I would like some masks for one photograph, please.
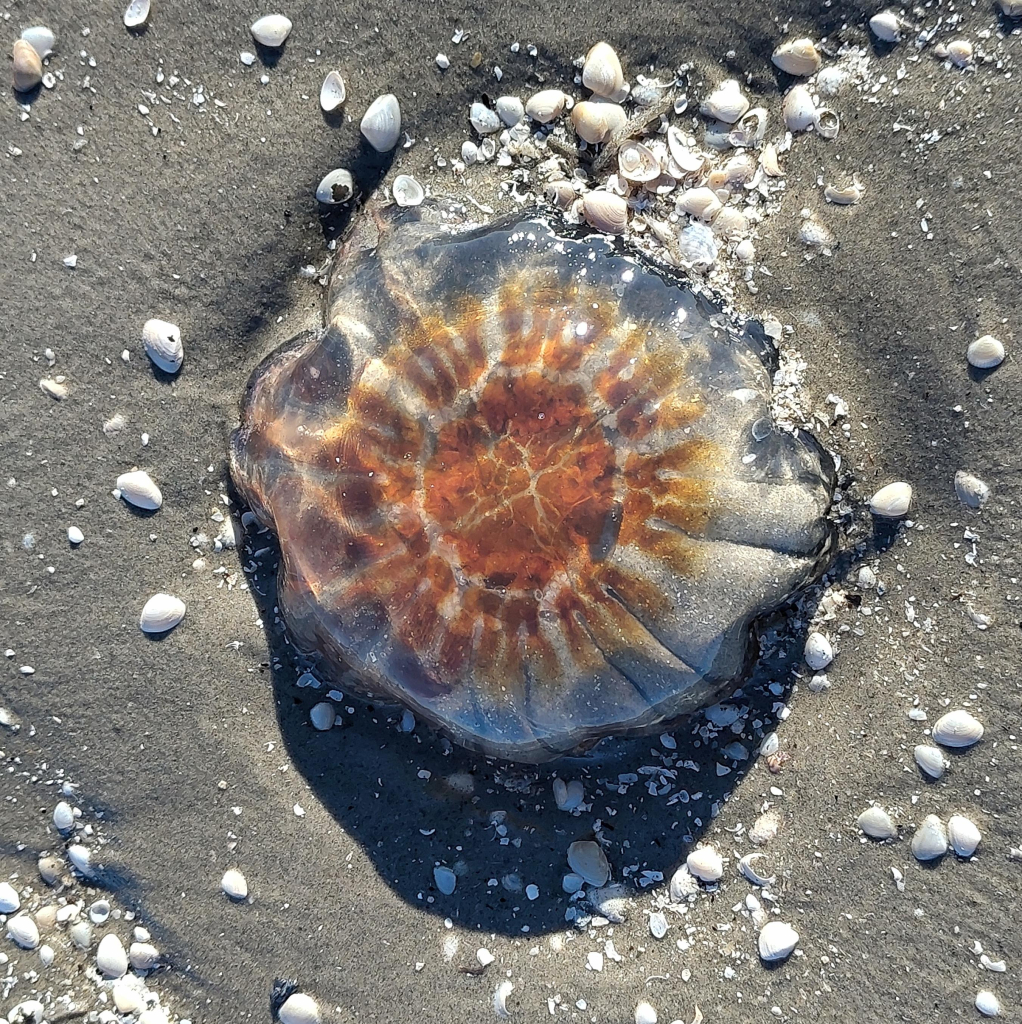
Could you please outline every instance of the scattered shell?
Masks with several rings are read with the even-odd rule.
[[[718,881],[723,876],[723,862],[721,856],[713,846],[705,846],[692,851],[686,859],[686,866],[691,874],[702,881],[710,883]]]
[[[328,701],[324,701],[318,703],[311,708],[309,713],[310,721],[314,728],[319,731],[329,731],[334,725],[336,718],[336,710],[333,704]]]
[[[161,508],[163,500],[161,490],[145,471],[135,470],[117,476],[116,489],[123,500],[136,507],[147,510],[155,510]]]
[[[853,179],[852,184],[839,187],[829,183],[824,189],[825,201],[839,205],[850,205],[859,203],[865,191],[864,187],[857,179]]]
[[[636,1006],[634,1014],[634,1018],[635,1024],[657,1024],[658,1020],[658,1016],[654,1007],[649,1003],[645,1001],[640,1001]]]
[[[360,125],[361,133],[373,149],[380,153],[390,152],[396,147],[400,138],[401,124],[401,116],[399,102],[394,94],[388,93],[377,97],[370,105],[363,116]]]
[[[67,536],[69,543],[73,546],[77,546],[84,542],[84,534],[80,528],[72,525],[73,526],[68,527]]]
[[[691,149],[686,140],[686,135],[677,126],[673,125],[668,128],[667,137],[668,147],[672,160],[677,166],[682,175],[697,174],[703,170],[706,164],[706,159],[704,155]]]
[[[142,338],[145,350],[151,361],[161,370],[170,374],[177,373],[183,362],[183,345],[179,327],[172,323],[158,319],[150,319],[145,322],[142,332]]]
[[[784,43],[775,50],[772,55],[772,62],[783,71],[793,76],[806,77],[814,74],[820,69],[822,62],[819,52],[811,39],[803,38]]]
[[[932,778],[937,779],[943,776],[946,767],[946,763],[941,752],[937,747],[927,744],[919,744],[914,747],[914,757],[917,764],[924,773]]]
[[[544,194],[547,201],[561,210],[566,210],[571,206],[577,196],[571,181],[559,180],[547,184],[544,189]]]
[[[325,205],[336,205],[345,203],[353,197],[355,190],[354,182],[351,174],[347,169],[339,168],[326,174],[317,186],[315,194],[317,201]]]
[[[74,844],[67,849],[68,858],[73,866],[79,873],[87,878],[91,878],[95,876],[96,871],[92,863],[92,857],[91,852],[88,847],[80,844]]]
[[[130,29],[138,28],[145,25],[149,17],[151,5],[149,0],[131,0],[123,15],[124,25]]]
[[[413,177],[403,173],[395,178],[391,188],[394,199],[398,206],[405,207],[419,206],[425,200],[425,192],[423,186]]]
[[[13,88],[19,92],[27,92],[38,86],[42,79],[42,62],[39,54],[30,42],[19,38],[14,44],[12,49],[13,65]]]
[[[825,668],[833,661],[834,655],[833,649],[829,639],[823,634],[814,631],[807,638],[804,649],[804,659],[808,667],[814,671],[819,671]]]
[[[319,1024],[321,1017],[318,1005],[314,999],[305,993],[295,992],[287,998],[278,1011],[277,1016],[281,1024]]]
[[[765,135],[768,122],[768,111],[764,108],[758,107],[750,110],[742,117],[728,135],[728,140],[733,147],[755,147],[761,142]]]
[[[555,778],[552,785],[556,805],[560,810],[573,811],[581,805],[584,799],[584,787],[582,782],[578,780],[567,782],[559,778]]]
[[[567,854],[567,861],[573,872],[582,877],[587,884],[600,887],[606,884],[610,876],[610,865],[605,853],[597,842],[590,840],[583,840],[570,843]]]
[[[615,924],[624,923],[627,919],[630,908],[629,891],[624,885],[613,884],[602,888],[590,891],[589,896],[590,901],[595,911],[610,922]]]
[[[480,965],[485,968],[494,962],[496,958],[489,950],[484,947],[480,947],[476,952],[476,958]]]
[[[160,634],[165,633],[177,626],[184,618],[186,611],[186,606],[184,602],[175,596],[164,593],[158,593],[149,598],[145,604],[140,615],[139,624],[141,630],[148,634]]]
[[[814,124],[817,132],[822,138],[829,139],[834,139],[838,134],[840,126],[840,121],[838,116],[834,111],[824,107],[816,109],[814,120]]]
[[[287,17],[277,14],[262,16],[251,25],[251,34],[257,43],[270,48],[278,48],[283,45],[292,29],[292,23]]]
[[[439,891],[445,895],[451,895],[455,890],[457,882],[457,878],[454,872],[451,868],[444,866],[436,866],[433,870],[434,880]]]
[[[829,98],[837,96],[849,77],[848,72],[840,67],[833,66],[821,70],[816,79],[816,90],[822,96]]]
[[[810,248],[828,252],[832,249],[836,242],[834,235],[826,226],[810,216],[803,221],[798,235],[803,244]]]
[[[583,213],[586,220],[595,230],[613,234],[623,234],[627,228],[628,208],[626,201],[621,197],[607,191],[594,191],[586,194],[582,200]]]
[[[46,26],[32,26],[23,31],[20,38],[31,45],[41,59],[45,59],[53,50],[56,43],[56,34]]]
[[[947,46],[947,51],[948,59],[957,67],[962,68],[970,66],[973,62],[974,53],[972,44],[968,40],[960,39],[951,41]]]
[[[762,874],[754,867],[756,861],[766,856],[760,852],[752,852],[742,857],[738,863],[738,869],[745,878],[753,884],[762,887],[766,887],[772,884],[776,880],[776,876],[772,874],[768,875]]]
[[[464,163],[469,166],[481,159],[478,146],[470,140],[467,140],[462,143],[461,154],[461,158]]]
[[[700,110],[702,114],[727,124],[733,124],[748,111],[750,105],[749,101],[742,93],[739,83],[733,79],[729,79],[722,82],[701,105]]]
[[[726,207],[714,218],[713,225],[714,232],[724,238],[733,240],[746,234],[749,228],[748,218],[740,211],[732,207]]]
[[[799,943],[799,935],[789,924],[779,921],[773,920],[766,923],[760,931],[758,938],[759,956],[766,962],[774,962],[783,960],[789,957]]]
[[[612,47],[605,42],[598,42],[590,50],[585,60],[582,72],[582,81],[584,86],[598,96],[616,100],[620,98],[624,84],[624,77],[620,60]]]
[[[571,114],[572,124],[578,136],[591,145],[604,142],[617,130],[627,123],[627,114],[621,106],[609,101],[596,99],[578,102],[574,107]]]
[[[54,809],[52,817],[54,825],[60,833],[65,833],[69,832],[73,829],[75,822],[75,816],[72,807],[65,801],[60,801]]]
[[[494,994],[493,1004],[496,1015],[502,1019],[507,1019],[510,1015],[506,1005],[507,999],[513,990],[513,983],[509,980],[504,979],[497,987]]]
[[[658,940],[664,938],[668,930],[668,925],[665,914],[660,911],[654,911],[650,913],[648,925],[651,935]]]
[[[20,898],[14,887],[7,882],[2,882],[0,885],[0,914],[12,914],[18,911],[20,907]]]
[[[500,118],[495,111],[481,102],[477,101],[472,103],[470,110],[469,119],[472,126],[480,135],[488,135],[500,131],[503,126]]]
[[[110,933],[104,936],[99,945],[96,956],[97,968],[105,978],[114,979],[122,977],[128,971],[128,961],[127,954],[120,939],[114,934]]]
[[[247,881],[241,872],[234,868],[226,870],[221,880],[221,889],[230,899],[238,901],[244,900],[248,895],[248,886]]]
[[[976,368],[985,369],[996,367],[1002,362],[1005,356],[1005,350],[1003,345],[998,339],[991,335],[984,335],[970,344],[967,351],[967,359],[970,365]]]
[[[857,817],[856,822],[859,828],[869,837],[880,840],[896,839],[898,835],[897,829],[887,812],[881,806],[875,805],[868,808]]]
[[[782,177],[785,173],[780,166],[776,146],[772,143],[768,143],[763,149],[760,156],[760,162],[766,175],[770,177]]]
[[[782,111],[785,124],[788,129],[794,132],[807,130],[815,124],[816,108],[809,90],[804,85],[794,85],[784,97]]]
[[[902,25],[901,20],[895,12],[889,9],[880,12],[869,19],[869,25],[872,32],[880,41],[893,43],[900,41]]]
[[[618,152],[618,165],[621,176],[632,182],[649,182],[659,177],[661,173],[660,163],[656,156],[648,147],[641,143],[629,140],[622,145]]]
[[[546,124],[560,116],[564,111],[568,98],[563,91],[556,89],[548,89],[539,92],[530,97],[525,106],[525,110],[530,118],[542,124]]]
[[[707,223],[712,223],[723,207],[722,203],[714,191],[708,187],[703,186],[686,190],[677,198],[675,205],[676,211],[680,213],[687,213]]]
[[[898,519],[904,517],[909,510],[912,497],[912,487],[906,482],[894,482],[883,487],[874,494],[870,501],[870,511],[877,517],[889,519]]]
[[[914,834],[911,843],[911,852],[919,861],[928,861],[937,859],[945,855],[948,848],[947,835],[943,824],[937,816],[931,814],[925,818]]]
[[[78,921],[69,928],[69,936],[76,947],[83,950],[87,949],[91,946],[93,938],[93,930],[91,924],[85,921]]]
[[[990,488],[986,483],[977,477],[962,470],[955,473],[954,483],[957,496],[962,503],[973,509],[978,509],[986,502],[990,495]]]
[[[934,725],[931,732],[932,740],[946,747],[957,748],[965,748],[971,746],[980,740],[984,733],[984,728],[980,722],[966,710],[956,710],[943,715]]]
[[[977,826],[967,817],[960,815],[954,815],[948,819],[947,828],[948,839],[953,850],[960,857],[967,858],[973,855],[981,841],[981,834]]]
[[[39,943],[39,930],[34,920],[26,914],[20,914],[7,920],[7,932],[11,939],[20,947],[26,949],[35,949]]]
[[[322,110],[328,113],[333,112],[345,103],[346,97],[346,86],[343,78],[337,70],[332,70],[327,73],[321,87],[319,99]]]
[[[567,894],[572,894],[581,890],[585,883],[585,879],[580,875],[573,872],[569,872],[562,877],[562,888]]]
[[[146,942],[132,942],[128,951],[129,962],[134,970],[144,971],[154,969],[159,963],[159,954],[156,947]]]
[[[50,855],[46,855],[40,857],[37,863],[37,868],[42,879],[47,885],[54,885],[59,881],[62,873],[62,863],[56,856]]]
[[[525,115],[525,109],[521,100],[513,96],[501,96],[495,101],[494,108],[501,121],[508,127],[514,127],[522,121]]]
[[[695,268],[709,268],[715,261],[720,250],[710,227],[702,223],[694,222],[683,228],[678,237],[678,249],[680,256]]]
[[[145,1009],[145,1001],[141,992],[128,981],[120,981],[112,986],[112,994],[115,1006],[121,1014],[137,1014]]]
[[[975,1007],[983,1016],[990,1017],[999,1016],[1001,1011],[1000,1002],[994,993],[988,990],[980,990],[975,997]]]

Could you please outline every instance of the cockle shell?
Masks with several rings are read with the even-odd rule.
[[[122,499],[138,508],[149,510],[155,510],[161,508],[163,500],[162,494],[159,488],[146,471],[134,470],[127,473],[121,474],[116,481],[116,489]]]
[[[355,193],[355,187],[353,178],[349,170],[339,168],[331,171],[323,177],[317,186],[315,193],[317,201],[325,205],[337,205],[345,203],[352,199]]]
[[[564,92],[558,89],[547,89],[539,92],[530,97],[525,106],[526,112],[530,118],[542,124],[546,124],[560,116],[564,111],[568,98]]]
[[[870,18],[869,25],[872,32],[880,41],[892,43],[897,42],[901,39],[902,31],[902,22],[896,12],[888,9],[880,12]]]
[[[597,96],[616,101],[620,99],[624,84],[624,76],[620,61],[616,53],[610,45],[604,42],[598,42],[590,50],[585,60],[582,72],[583,85]]]
[[[892,519],[898,519],[904,517],[908,512],[911,504],[912,494],[912,489],[910,485],[904,482],[894,482],[883,487],[874,494],[870,501],[870,509],[873,515],[881,518]]]
[[[251,26],[251,34],[257,43],[270,48],[277,48],[281,47],[289,35],[293,26],[291,21],[285,16],[278,14],[270,14],[257,19]]]
[[[123,15],[123,21],[125,26],[130,29],[141,28],[148,20],[150,13],[151,5],[150,0],[131,0]]]
[[[722,82],[701,105],[700,110],[704,115],[727,124],[732,124],[748,111],[750,104],[748,99],[743,95],[739,83],[733,79],[729,79]]]
[[[936,721],[931,731],[932,739],[943,746],[953,748],[965,748],[971,746],[980,740],[984,733],[984,728],[980,722],[967,711],[959,709],[948,713],[944,715]]]
[[[987,501],[990,495],[990,487],[981,479],[960,469],[955,475],[954,482],[956,494],[959,500],[969,508],[978,509]]]
[[[142,610],[139,621],[140,630],[149,634],[160,634],[165,633],[177,626],[185,616],[186,606],[184,602],[177,597],[164,593],[158,593],[147,600]]]
[[[946,763],[942,753],[937,747],[927,744],[919,744],[914,747],[914,759],[921,770],[930,777],[936,779],[942,777],[946,768]]]
[[[880,840],[897,839],[898,831],[891,818],[883,808],[877,805],[873,805],[861,813],[856,820],[858,826],[868,837]]]
[[[13,88],[19,92],[28,92],[38,86],[42,79],[42,64],[40,56],[32,44],[22,39],[18,39],[14,44],[12,49],[13,65]]]
[[[822,62],[819,52],[811,39],[803,38],[784,43],[775,49],[772,55],[772,62],[783,71],[791,75],[801,77],[807,77],[814,74],[820,69]]]
[[[604,142],[618,129],[627,123],[627,114],[621,106],[612,102],[598,99],[582,101],[576,104],[572,110],[571,118],[574,129],[581,139],[591,144],[599,144]]]
[[[598,887],[605,886],[610,876],[610,867],[609,862],[603,849],[597,842],[590,840],[584,840],[571,843],[567,853],[567,861],[573,872],[582,877],[587,884]]]
[[[809,90],[804,85],[795,85],[785,95],[782,107],[783,119],[788,129],[794,132],[805,131],[815,125],[816,108]]]
[[[51,29],[45,26],[32,26],[23,31],[20,38],[30,44],[36,51],[41,59],[44,59],[53,52],[56,42],[56,35]]]
[[[947,833],[951,847],[959,857],[967,858],[973,856],[981,841],[982,837],[979,829],[971,820],[962,815],[954,815],[949,818],[947,825]]]
[[[627,202],[621,197],[611,192],[599,190],[587,193],[583,196],[582,207],[584,218],[596,230],[612,234],[622,234],[627,230],[628,212]]]
[[[970,344],[967,351],[967,360],[971,366],[982,369],[988,369],[998,366],[1003,360],[1005,356],[1005,347],[997,338],[988,334],[981,337]]]
[[[717,850],[712,846],[703,846],[691,852],[686,859],[686,865],[690,873],[697,878],[705,882],[712,883],[717,881],[723,876],[723,861]]]
[[[401,126],[401,115],[399,102],[394,94],[388,93],[377,97],[370,105],[360,121],[360,131],[369,144],[376,152],[383,153],[389,152],[396,147],[400,138]]]
[[[425,193],[423,186],[412,176],[403,174],[396,177],[391,188],[392,194],[396,203],[402,207],[418,206],[424,201]]]
[[[321,108],[325,113],[330,113],[338,109],[346,100],[346,85],[339,71],[332,70],[327,73],[322,84],[319,97]]]
[[[161,370],[173,375],[179,371],[183,361],[183,344],[179,327],[172,323],[158,319],[148,319],[143,326],[142,337],[145,350],[151,361]]]
[[[759,956],[766,962],[774,962],[783,960],[789,956],[797,946],[800,938],[798,933],[788,924],[780,921],[772,920],[767,922],[759,932],[758,941]]]
[[[618,149],[618,164],[620,175],[630,181],[642,183],[654,180],[660,176],[661,170],[659,161],[654,153],[648,147],[641,143],[629,140]]]

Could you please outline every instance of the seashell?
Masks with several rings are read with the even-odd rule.
[[[666,936],[668,929],[668,925],[666,917],[662,911],[654,911],[650,913],[648,924],[651,935],[658,940],[662,939]]]
[[[860,814],[856,820],[858,827],[870,838],[881,840],[894,839],[898,837],[897,829],[892,820],[885,810],[877,805],[873,805]]]
[[[185,616],[186,604],[178,598],[165,593],[158,593],[147,600],[142,610],[139,621],[140,630],[149,634],[160,634],[165,633],[177,626]]]
[[[347,202],[354,196],[355,188],[352,176],[348,170],[340,168],[328,173],[318,184],[315,193],[317,201],[325,205],[338,205]]]
[[[914,834],[911,843],[911,852],[919,861],[928,861],[937,859],[945,855],[948,848],[947,837],[943,823],[937,816],[931,814],[925,818]]]
[[[932,739],[943,746],[953,748],[965,748],[971,746],[980,740],[984,734],[984,728],[980,722],[967,711],[959,709],[946,714],[936,721],[931,731]]]
[[[977,477],[962,470],[955,473],[954,483],[957,496],[962,503],[973,509],[978,509],[987,501],[990,495],[990,488],[986,483]]]
[[[975,997],[975,1007],[983,1016],[990,1017],[1000,1016],[1001,1006],[999,1001],[995,994],[988,990],[980,990]],[[1020,6],[1020,15],[1022,15],[1022,6]],[[1001,1],[1003,6],[1004,0]]]
[[[425,192],[423,187],[413,176],[402,174],[395,178],[391,188],[394,199],[398,206],[405,207],[420,206],[425,197]]]
[[[568,98],[564,92],[558,89],[548,89],[539,92],[530,97],[525,106],[525,110],[530,118],[542,124],[546,124],[560,116],[564,111]]]
[[[576,193],[571,182],[566,180],[559,180],[548,183],[544,188],[544,194],[546,201],[562,210],[568,209],[576,198]]]
[[[764,962],[774,962],[783,960],[789,957],[799,943],[799,935],[789,924],[779,921],[773,920],[766,923],[759,932],[758,941],[759,955]]]
[[[578,102],[572,110],[571,119],[576,132],[586,143],[597,144],[604,142],[618,129],[627,124],[627,115],[620,105],[604,100],[597,99]]]
[[[180,330],[176,324],[157,319],[150,319],[145,322],[142,332],[142,338],[145,350],[151,361],[161,370],[170,374],[177,373],[183,362],[183,346]]]
[[[20,947],[24,949],[33,949],[38,946],[40,937],[38,928],[34,920],[26,914],[20,914],[7,920],[7,932],[10,938]]]
[[[314,728],[318,731],[328,731],[334,726],[336,719],[336,711],[334,705],[329,701],[323,701],[316,704],[311,708],[309,713],[310,721]]]
[[[285,16],[278,14],[270,14],[257,19],[251,26],[251,34],[258,44],[271,48],[278,48],[282,46],[292,29],[292,22]]]
[[[787,128],[794,132],[807,130],[815,124],[816,108],[809,90],[804,85],[794,85],[785,96],[782,107],[783,118]]]
[[[562,890],[569,894],[572,894],[581,890],[585,883],[585,879],[580,875],[573,872],[569,872],[562,877]]]
[[[135,970],[142,971],[154,969],[159,963],[159,951],[152,945],[145,942],[132,942],[129,948],[128,956],[131,967]]]
[[[844,69],[837,67],[830,67],[822,69],[816,79],[816,90],[822,96],[829,98],[837,96],[848,79],[848,74]]]
[[[113,985],[111,992],[115,1006],[121,1014],[137,1014],[145,1010],[145,1001],[141,991],[135,988],[131,981],[123,980]]]
[[[825,668],[833,661],[834,655],[832,645],[826,636],[818,632],[811,632],[807,638],[804,649],[804,659],[808,667],[814,671],[819,671]]]
[[[628,207],[624,198],[607,191],[595,191],[585,194],[582,201],[582,211],[586,221],[596,230],[612,234],[623,234],[627,228]]]
[[[71,806],[65,801],[60,801],[54,809],[52,819],[55,827],[62,833],[70,832],[74,828],[75,820],[74,812]]]
[[[37,868],[42,879],[47,885],[54,885],[59,881],[62,873],[62,863],[57,857],[50,855],[44,855],[39,858],[37,864]]]
[[[675,203],[676,212],[687,213],[707,223],[711,223],[720,212],[723,206],[716,194],[710,187],[699,187],[686,190],[678,197]]]
[[[483,159],[480,155],[478,146],[470,140],[466,140],[462,145],[461,152],[461,160],[468,166]]]
[[[658,1016],[654,1007],[648,1001],[640,1001],[636,1006],[634,1013],[634,1020],[635,1024],[657,1024],[658,1020]]]
[[[850,185],[839,187],[829,183],[825,188],[824,195],[826,201],[839,205],[849,205],[856,204],[860,201],[865,190],[856,177]]]
[[[126,952],[119,938],[115,934],[111,933],[104,936],[99,945],[96,956],[96,962],[98,970],[106,979],[116,979],[124,976],[128,969],[128,960]]]
[[[513,96],[502,96],[495,101],[494,108],[501,121],[508,127],[514,127],[522,121],[525,115],[525,109],[521,100]]]
[[[496,112],[481,102],[477,101],[471,104],[469,118],[472,127],[481,135],[488,135],[500,131],[502,127],[502,121]]]
[[[621,176],[632,182],[649,182],[661,176],[661,169],[659,161],[654,153],[648,147],[641,143],[633,141],[627,141],[620,148],[618,152],[618,165]]]
[[[948,58],[956,67],[963,68],[973,64],[973,45],[967,40],[959,39],[951,41],[947,46],[947,54]]]
[[[706,269],[713,265],[717,258],[719,250],[717,242],[710,227],[700,222],[693,222],[683,228],[678,237],[678,247],[679,253],[685,261],[693,267]]]
[[[894,43],[900,41],[902,33],[902,21],[895,12],[889,9],[880,12],[869,19],[869,26],[874,35],[883,42]]]
[[[811,39],[803,38],[784,43],[775,49],[771,57],[773,64],[791,76],[806,77],[814,74],[820,69],[822,62],[819,52]]]
[[[1022,18],[1022,0],[999,0],[1000,7],[1004,15],[1010,18]]]
[[[69,390],[62,379],[56,379],[44,378],[39,381],[39,385],[41,389],[45,393],[59,402],[68,396]]]
[[[1005,350],[1003,344],[996,338],[989,334],[981,337],[970,344],[967,351],[967,360],[972,367],[983,369],[988,369],[998,366],[1003,360],[1005,356]]]
[[[507,1008],[507,1000],[513,990],[513,984],[510,980],[504,979],[496,988],[493,999],[493,1006],[496,1016],[501,1019],[508,1019],[510,1014]]]
[[[556,804],[559,809],[565,811],[574,811],[584,802],[584,787],[582,781],[574,780],[567,783],[558,778],[553,781],[553,790]]]
[[[42,64],[41,57],[32,44],[23,39],[18,39],[14,44],[12,49],[13,65],[13,88],[19,92],[27,92],[38,86],[42,79]]]
[[[922,771],[931,778],[938,779],[944,774],[946,763],[941,752],[937,747],[927,744],[917,744],[914,749],[914,757],[917,764]]]
[[[799,237],[802,243],[808,247],[827,252],[831,250],[835,243],[835,238],[831,231],[824,225],[811,217],[804,220],[800,228]]]
[[[457,882],[457,877],[451,868],[443,865],[434,866],[433,872],[434,880],[437,887],[440,892],[445,895],[451,895],[455,890]]]
[[[45,59],[54,49],[56,42],[56,34],[46,26],[32,26],[23,31],[20,38],[31,45],[41,59]]]
[[[346,85],[340,73],[335,70],[331,70],[326,75],[320,90],[320,104],[323,111],[329,113],[338,109],[346,100]]]
[[[91,924],[85,921],[77,921],[69,930],[69,936],[76,947],[83,950],[87,949],[91,946],[93,937],[93,930]]]
[[[836,137],[839,131],[840,125],[840,121],[838,116],[834,111],[824,107],[816,109],[814,123],[816,130],[820,136],[826,139],[832,139]]]
[[[586,884],[602,888],[610,878],[610,865],[605,853],[599,844],[591,840],[583,840],[571,843],[567,852],[567,861],[573,872],[582,877]]]
[[[890,519],[896,519],[904,517],[909,510],[912,497],[912,489],[910,485],[904,482],[896,482],[887,485],[878,490],[872,497],[870,501],[870,510],[874,516]]]
[[[767,887],[776,881],[776,875],[763,875],[754,867],[754,863],[766,855],[760,852],[753,852],[741,858],[738,863],[738,868],[742,875],[753,884],[762,887]]]
[[[740,118],[737,124],[729,133],[728,140],[733,147],[756,147],[764,138],[768,122],[768,111],[764,108],[758,107],[750,110]]]
[[[151,5],[149,0],[131,0],[123,15],[123,21],[125,26],[130,29],[135,29],[144,26],[149,18]]]
[[[668,128],[667,136],[668,150],[673,161],[684,174],[690,174],[699,172],[704,168],[706,161],[704,155],[691,149],[686,141],[687,137],[677,126],[673,125]]]
[[[733,207],[724,207],[713,221],[713,232],[722,238],[733,240],[746,234],[749,229],[748,218],[739,210]]]
[[[776,148],[773,143],[769,143],[764,147],[760,157],[760,163],[767,176],[774,177],[781,177],[784,173],[779,164],[778,156]]]
[[[598,42],[590,50],[585,60],[582,72],[582,82],[585,87],[598,96],[613,100],[621,99],[624,85],[624,76],[620,61],[616,53],[610,45],[604,42]]]
[[[686,860],[688,871],[695,877],[705,882],[711,883],[719,880],[723,874],[723,862],[720,855],[713,846],[705,846],[696,849],[689,854]]]
[[[2,882],[0,885],[0,914],[13,914],[17,912],[20,907],[20,898],[14,887],[7,882]]]
[[[116,482],[116,490],[121,498],[133,506],[147,510],[156,510],[162,506],[163,499],[160,489],[146,472],[137,470],[119,475]]]
[[[67,534],[69,544],[76,547],[83,543],[85,538],[84,534],[79,527],[73,525],[68,527]]]
[[[750,104],[748,100],[742,93],[739,83],[733,79],[728,79],[721,83],[700,106],[700,113],[729,125],[734,123],[748,111]]]
[[[249,892],[247,881],[241,872],[233,868],[227,870],[221,878],[221,889],[231,900],[241,901],[247,898]]]
[[[959,857],[968,858],[974,854],[981,841],[981,834],[977,826],[967,817],[960,815],[954,815],[948,820],[947,827],[948,839],[953,850]]]
[[[67,849],[67,855],[72,865],[79,873],[88,878],[94,877],[96,872],[92,862],[91,852],[88,847],[80,844],[74,844]]]
[[[294,992],[284,1001],[277,1013],[277,1018],[281,1024],[319,1024],[321,1017],[320,1010],[315,1000],[307,994],[299,992]]]
[[[628,890],[624,885],[613,884],[602,888],[589,891],[589,899],[595,911],[612,923],[616,924],[625,923],[630,909],[630,902],[628,898]]]
[[[377,97],[370,105],[363,116],[360,125],[361,133],[373,149],[379,153],[389,152],[397,146],[400,137],[401,125],[401,115],[398,100],[394,94],[388,93]]]
[[[752,153],[742,152],[729,159],[723,169],[725,182],[732,185],[737,184],[747,184],[755,175],[758,163]]]

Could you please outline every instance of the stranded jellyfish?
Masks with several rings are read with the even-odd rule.
[[[782,603],[822,571],[834,542],[826,513],[834,484],[832,463],[810,436],[780,431],[771,420],[766,346],[684,285],[600,236],[563,238],[538,216],[469,229],[446,206],[428,205],[368,215],[341,252],[331,281],[326,330],[297,339],[267,359],[252,376],[232,446],[233,477],[259,522],[277,533],[281,550],[279,608],[298,647],[320,656],[328,673],[353,668],[365,694],[396,700],[468,748],[519,761],[541,762],[607,737],[651,731],[727,696],[750,667],[752,620]]]

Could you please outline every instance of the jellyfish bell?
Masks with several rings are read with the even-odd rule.
[[[738,325],[681,282],[604,236],[565,235],[536,214],[479,227],[453,206],[430,201],[416,208],[387,207],[365,216],[342,250],[330,282],[325,329],[274,352],[253,374],[232,441],[232,476],[259,522],[277,533],[281,549],[279,608],[298,647],[319,655],[327,671],[355,670],[365,693],[397,701],[469,749],[526,763],[550,760],[610,736],[653,732],[724,697],[744,680],[752,657],[751,624],[819,576],[831,557],[835,532],[826,517],[834,486],[833,463],[812,437],[775,428],[770,412],[769,345],[753,327]]]

